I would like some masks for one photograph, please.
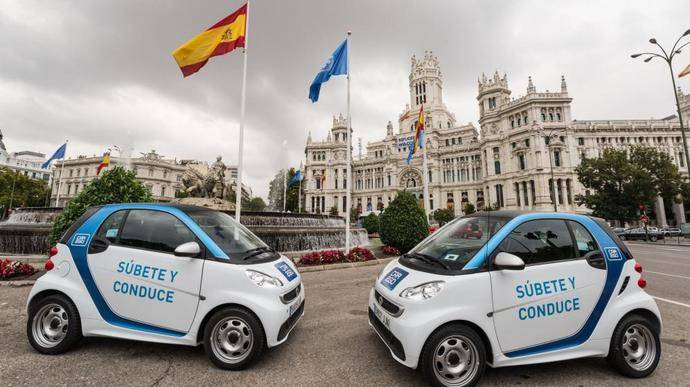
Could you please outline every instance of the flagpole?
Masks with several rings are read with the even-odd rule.
[[[299,178],[299,182],[298,201],[298,213],[301,213],[301,205],[302,185],[302,180],[301,171],[303,167],[302,162],[300,162],[300,166],[299,173],[300,174]]]
[[[284,176],[284,193],[283,208],[283,212],[286,212],[286,208],[287,192],[287,183],[288,169],[285,169]]]
[[[67,144],[69,140],[66,140],[65,145],[65,154],[63,155],[60,172],[60,175],[58,183],[58,188],[57,192],[56,199],[55,207],[59,207],[59,201],[61,189],[62,180],[64,173],[64,163],[66,158],[67,148]]]
[[[426,127],[426,120],[424,120],[422,131],[422,143],[423,178],[423,189],[424,201],[425,213],[428,221],[430,210],[430,205],[428,183],[428,171],[426,145],[427,142],[425,137]]]
[[[243,170],[243,144],[245,120],[246,90],[247,64],[247,54],[249,30],[249,0],[246,3],[247,7],[245,25],[245,36],[243,52],[243,70],[241,94],[241,103],[240,120],[239,139],[238,162],[238,171],[236,185],[236,200],[235,219],[238,223],[240,222],[241,210],[242,174]],[[239,238],[238,230],[236,227],[235,239]]]
[[[348,30],[346,39],[347,41],[347,131],[346,172],[347,176],[346,195],[346,203],[345,220],[346,224],[345,231],[345,254],[348,254],[350,250],[350,229],[351,191],[352,184],[351,171],[351,120],[350,97],[351,76],[350,61],[351,52],[350,45],[350,37],[352,32]]]

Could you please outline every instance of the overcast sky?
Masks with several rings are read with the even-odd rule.
[[[245,180],[257,194],[266,198],[269,180],[282,166],[299,166],[308,130],[315,140],[325,138],[333,115],[345,111],[345,79],[338,76],[323,86],[319,103],[313,104],[307,99],[309,84],[322,64],[351,28],[352,109],[354,136],[368,142],[384,137],[386,122],[395,121],[408,99],[408,77],[411,56],[431,49],[439,58],[444,76],[444,102],[460,123],[477,122],[477,78],[481,73],[506,72],[514,96],[524,95],[529,74],[538,90],[557,90],[564,74],[573,100],[573,119],[606,119],[659,118],[675,113],[668,70],[664,64],[629,59],[631,53],[652,48],[647,41],[652,36],[668,46],[690,26],[687,1],[392,1],[296,1],[258,0],[251,2],[248,70]],[[168,1],[0,0],[0,128],[10,151],[29,149],[49,154],[66,139],[70,139],[69,156],[101,154],[108,146],[133,143],[136,154],[153,149],[166,156],[210,161],[220,154],[228,164],[236,164],[242,64],[240,50],[211,60],[200,72],[184,79],[170,54],[173,49],[241,6],[240,0]],[[690,49],[677,57],[676,74],[690,61]],[[678,84],[690,92],[690,76]]]

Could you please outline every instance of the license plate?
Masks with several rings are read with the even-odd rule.
[[[390,317],[384,312],[375,304],[372,305],[374,313],[377,318],[386,328],[390,328]]]
[[[302,302],[302,300],[301,296],[298,296],[296,302],[289,306],[288,311],[288,317],[292,316],[299,308]]]

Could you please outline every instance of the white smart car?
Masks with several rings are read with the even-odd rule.
[[[67,231],[57,246],[51,249],[51,258],[46,264],[47,273],[37,280],[29,295],[27,333],[30,344],[40,353],[57,354],[67,351],[83,336],[104,336],[154,342],[195,346],[202,343],[209,358],[221,369],[243,369],[259,358],[265,348],[282,344],[302,315],[304,308],[304,293],[300,276],[292,262],[271,249],[252,233],[225,213],[194,206],[150,204],[118,204],[91,208]]]
[[[421,368],[432,385],[466,386],[476,384],[483,374],[486,364],[497,367],[548,362],[584,357],[607,357],[622,374],[632,377],[644,377],[655,371],[661,350],[659,337],[662,325],[658,308],[653,299],[642,289],[647,285],[641,274],[642,269],[625,246],[602,220],[587,216],[559,213],[527,213],[497,211],[470,215],[454,220],[430,236],[402,257],[393,261],[382,271],[369,296],[369,321],[396,360],[411,368]]]

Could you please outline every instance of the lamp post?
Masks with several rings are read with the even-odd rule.
[[[655,38],[651,38],[649,42],[654,45],[658,46],[662,53],[648,52],[639,53],[630,55],[632,59],[637,58],[643,55],[649,55],[643,62],[649,62],[655,58],[659,58],[665,61],[668,65],[672,81],[673,90],[675,98],[678,116],[680,124],[680,128],[683,144],[683,150],[686,168],[690,171],[690,155],[688,155],[688,148],[683,119],[681,113],[680,106],[673,69],[672,62],[676,54],[680,54],[683,47],[687,46],[690,42],[687,42],[679,46],[678,45],[682,39],[690,34],[690,29],[688,29],[680,36],[674,44],[671,50],[668,52],[659,44]]]
[[[540,135],[544,138],[544,140],[548,139],[548,142],[546,142],[546,149],[549,156],[549,161],[551,180],[551,187],[553,194],[552,200],[554,208],[554,212],[558,212],[558,205],[557,203],[558,199],[557,197],[558,193],[555,179],[554,174],[554,167],[551,153],[550,146],[552,139],[557,138],[560,133],[557,129],[546,132],[542,129],[539,130]]]

